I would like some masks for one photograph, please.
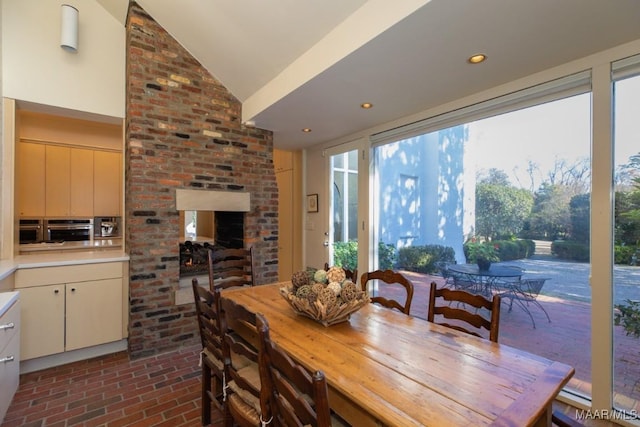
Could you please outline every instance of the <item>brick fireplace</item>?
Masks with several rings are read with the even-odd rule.
[[[179,288],[179,245],[181,228],[177,196],[181,191],[196,192],[196,201],[224,193],[227,200],[244,193],[250,196],[244,216],[242,246],[254,247],[257,285],[277,281],[278,193],[273,165],[273,144],[271,132],[241,125],[241,103],[187,52],[137,4],[131,2],[127,25],[126,172],[125,176],[127,249],[130,255],[130,302],[129,347],[131,355],[136,357],[154,354],[197,342],[198,337],[192,304],[176,304],[175,295]]]

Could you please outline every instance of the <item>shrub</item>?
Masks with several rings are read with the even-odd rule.
[[[614,264],[622,264],[631,265],[632,258],[638,247],[632,246],[626,246],[616,245],[614,248]]]
[[[569,241],[558,240],[551,243],[551,252],[559,258],[580,261],[589,261],[590,259],[589,245],[587,244]]]
[[[405,247],[398,250],[398,267],[408,271],[423,273],[433,273],[437,271],[437,265],[441,263],[455,263],[455,253],[454,248],[440,245],[424,245],[422,246],[415,246]]]
[[[358,255],[358,245],[357,241],[350,241],[348,242],[334,242],[333,246],[334,252],[334,265],[343,267],[352,270],[357,269]],[[379,265],[381,269],[392,269],[395,263],[396,255],[395,245],[380,242],[378,247]]]
[[[614,321],[615,325],[622,325],[627,335],[632,335],[638,339],[640,336],[640,301],[634,301],[627,299],[625,304],[615,305],[616,311],[614,315]]]

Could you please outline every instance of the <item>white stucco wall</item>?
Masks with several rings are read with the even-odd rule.
[[[65,2],[79,9],[79,47],[77,53],[69,53],[60,48],[60,28],[61,2],[56,0],[2,0],[2,92],[4,97],[51,106],[120,118],[125,116],[125,27],[94,0],[72,0]]]

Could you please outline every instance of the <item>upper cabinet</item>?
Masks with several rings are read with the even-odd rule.
[[[41,144],[22,142],[18,144],[16,152],[16,205],[20,217],[45,217],[45,146]]]
[[[123,174],[122,159],[123,136],[121,125],[76,119],[26,111],[20,111],[18,125],[19,140],[16,151],[16,213],[21,217],[70,217],[121,216],[123,208],[122,201]]]

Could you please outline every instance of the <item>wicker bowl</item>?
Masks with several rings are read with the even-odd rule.
[[[292,283],[288,286],[280,288],[280,293],[296,313],[310,318],[326,326],[348,321],[351,314],[355,312],[370,302],[368,294],[357,287],[354,283],[333,271],[337,267],[333,267],[323,274],[315,275],[316,278],[328,276],[334,280],[330,281],[326,280],[314,281],[314,272],[303,272],[309,275],[308,282],[301,285],[295,274]],[[307,293],[299,289],[305,285],[314,290]],[[300,278],[302,272],[296,273]]]

